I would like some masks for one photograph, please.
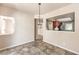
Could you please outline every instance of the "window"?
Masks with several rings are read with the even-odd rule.
[[[13,17],[1,16],[0,17],[0,33],[1,35],[10,34],[14,33],[14,29],[15,21]]]

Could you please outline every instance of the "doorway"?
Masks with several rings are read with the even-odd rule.
[[[40,22],[39,19],[35,18],[37,19],[34,19],[34,23],[35,21],[34,25],[35,29],[34,28],[35,36],[34,34],[35,38],[35,41],[40,41],[38,40],[43,41],[43,19],[40,19]]]

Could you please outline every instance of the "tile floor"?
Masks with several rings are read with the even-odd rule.
[[[73,53],[65,50],[52,45],[42,41],[32,41],[34,42],[30,42],[19,46],[7,49],[0,51],[0,55],[76,55]]]

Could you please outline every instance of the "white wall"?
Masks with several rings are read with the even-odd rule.
[[[79,4],[71,4],[69,5],[64,7],[56,10],[48,13],[44,15],[44,21],[43,28],[44,26],[43,31],[43,37],[44,41],[57,46],[65,49],[75,53],[79,54]],[[48,18],[60,15],[70,13],[71,12],[75,12],[75,32],[69,32],[65,31],[67,32],[63,31],[59,31],[47,30],[46,27],[46,18]]]
[[[19,11],[18,10],[7,7],[0,6],[0,15],[10,16],[15,18],[15,33],[10,35],[0,35],[0,49],[3,49],[15,46],[23,44],[34,40],[34,25],[33,27],[34,23],[33,19],[34,20],[33,18],[35,17],[33,15]]]

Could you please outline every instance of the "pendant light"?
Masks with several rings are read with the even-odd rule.
[[[40,7],[41,3],[38,3],[39,7],[39,25],[40,23]]]

